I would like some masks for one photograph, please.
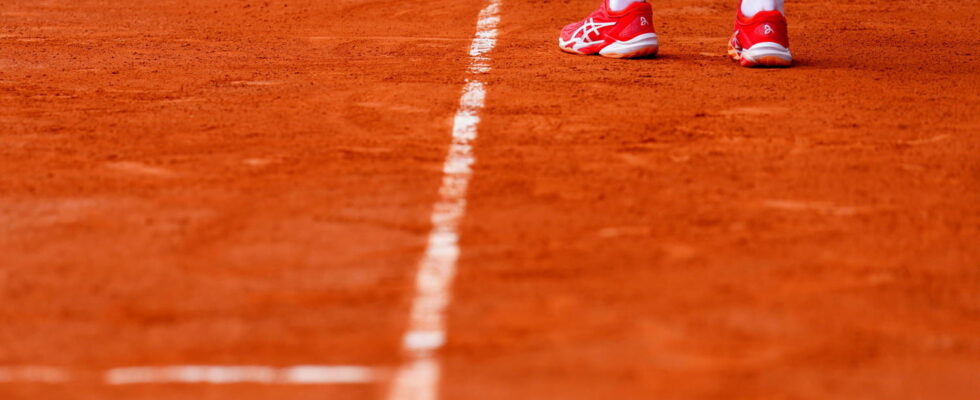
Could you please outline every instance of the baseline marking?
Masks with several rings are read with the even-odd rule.
[[[359,384],[381,381],[381,374],[377,368],[358,366],[339,366],[305,365],[282,367],[261,366],[257,365],[247,366],[173,365],[168,366],[112,368],[98,373],[88,370],[77,370],[66,368],[40,366],[0,367],[0,383],[34,383],[63,384],[94,379],[101,379],[101,383],[112,385],[157,384],[234,384],[243,383],[297,385]]]
[[[490,59],[487,55],[496,45],[500,0],[490,0],[479,15],[476,33],[470,45],[469,77],[466,81],[454,121],[451,144],[443,166],[443,175],[438,202],[434,205],[431,217],[432,227],[423,258],[419,262],[416,283],[416,294],[413,300],[408,329],[403,338],[402,348],[407,359],[397,372],[388,395],[388,400],[437,400],[441,370],[435,354],[446,342],[445,311],[450,301],[452,285],[460,252],[458,227],[466,212],[466,196],[475,160],[471,144],[477,137],[477,128],[480,121],[479,113],[484,107],[486,92],[484,83],[478,76],[490,71]]]
[[[105,373],[106,384],[114,385],[146,384],[153,383],[229,384],[244,383],[283,384],[341,384],[368,383],[376,380],[375,372],[371,368],[352,366],[314,366],[310,365],[281,368],[262,366],[180,366],[114,368]]]

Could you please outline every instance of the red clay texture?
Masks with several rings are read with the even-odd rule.
[[[461,232],[461,256],[451,304],[440,399],[838,399],[980,399],[980,26],[980,4],[969,1],[790,1],[787,5],[795,67],[777,70],[745,70],[724,57],[736,0],[653,0],[661,44],[659,58],[629,61],[563,54],[556,46],[558,29],[595,8],[594,0],[502,0],[498,41],[486,81],[487,101],[474,150],[478,157]],[[385,2],[362,0],[195,1],[9,0],[0,7],[0,368],[40,365],[79,371],[81,379],[58,384],[0,382],[0,399],[383,399],[401,354],[418,261],[426,244],[456,106],[466,77],[469,44],[483,0]],[[380,368],[381,380],[365,385],[103,385],[96,372],[119,365],[248,365],[349,364]]]

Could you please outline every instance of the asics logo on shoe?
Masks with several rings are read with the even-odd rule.
[[[616,25],[616,22],[597,22],[593,19],[589,18],[572,35],[568,41],[561,40],[561,47],[568,47],[570,44],[573,49],[577,50],[597,44],[603,43],[604,41],[599,34],[600,33],[600,29],[611,26]],[[592,35],[596,35],[599,40],[591,40]]]
[[[639,24],[642,26],[646,26],[651,25],[646,17],[641,17],[640,20],[641,23]]]
[[[582,34],[583,37],[589,37],[593,34],[599,34],[600,29],[605,27],[612,26],[616,24],[615,22],[609,22],[603,23],[595,22],[595,20],[590,18],[583,25],[579,30]],[[577,36],[578,32],[576,32],[573,37]]]
[[[766,35],[770,35],[774,33],[774,31],[772,27],[768,24],[767,24],[765,25],[764,26],[764,34]]]

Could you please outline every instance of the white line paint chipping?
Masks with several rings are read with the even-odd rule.
[[[479,75],[491,71],[489,54],[496,44],[500,0],[490,0],[488,5],[480,12],[475,35],[471,43],[469,73],[454,121],[451,144],[443,168],[443,180],[439,191],[440,199],[434,206],[431,218],[432,226],[426,250],[419,264],[416,285],[416,295],[413,301],[408,330],[403,337],[403,349],[408,359],[398,371],[389,393],[388,400],[436,400],[441,371],[435,352],[443,346],[446,340],[445,311],[450,301],[452,285],[460,252],[458,228],[466,209],[466,196],[475,160],[472,149],[485,99],[485,85]]]

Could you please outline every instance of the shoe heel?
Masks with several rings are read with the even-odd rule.
[[[777,43],[769,42],[756,43],[752,48],[746,49],[741,52],[739,61],[742,66],[751,67],[788,67],[792,65],[793,61],[791,52],[785,47]]]

